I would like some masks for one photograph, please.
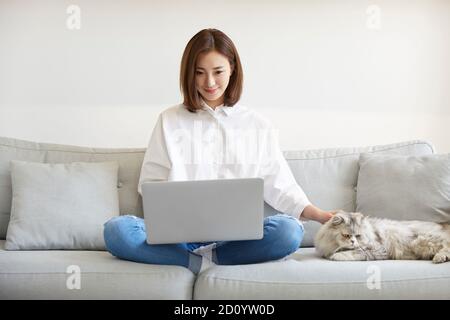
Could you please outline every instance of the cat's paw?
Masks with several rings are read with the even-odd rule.
[[[343,251],[335,253],[329,257],[330,260],[335,261],[345,261],[354,260],[352,256],[350,255],[348,251]]]
[[[329,257],[330,260],[337,261],[362,261],[369,260],[367,255],[363,250],[355,249],[357,250],[352,250],[340,251],[335,253]]]
[[[432,262],[437,264],[438,263],[443,263],[447,261],[448,261],[449,257],[444,253],[438,253],[433,257]]]

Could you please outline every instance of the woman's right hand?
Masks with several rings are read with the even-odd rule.
[[[301,217],[307,219],[316,221],[322,224],[326,223],[328,220],[332,218],[334,214],[336,214],[339,210],[326,211],[319,208],[313,205],[308,205],[304,210],[302,213]]]

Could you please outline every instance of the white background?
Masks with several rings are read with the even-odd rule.
[[[270,117],[279,129],[282,150],[375,145],[417,139],[427,140],[434,145],[438,153],[450,152],[450,0],[384,0],[236,1],[174,1],[42,0],[38,1],[0,0],[0,135],[35,141],[98,147],[146,147],[158,114],[163,110],[181,102],[178,79],[181,56],[187,41],[199,30],[209,27],[219,28],[232,38],[238,49],[243,63],[245,80],[242,103]],[[81,30],[69,30],[67,8],[73,4],[81,9]]]

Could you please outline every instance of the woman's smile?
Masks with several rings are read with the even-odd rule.
[[[215,94],[217,92],[218,88],[205,88],[204,90],[209,94]]]

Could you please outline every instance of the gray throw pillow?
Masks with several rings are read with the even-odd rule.
[[[356,210],[370,216],[402,220],[418,220],[440,222],[450,222],[450,154],[438,154],[418,156],[385,155],[361,154],[359,161],[360,168],[357,185]]]
[[[118,162],[96,162],[90,163],[76,162],[65,164],[50,164],[20,161],[11,161],[12,197],[11,217],[8,226],[5,246],[6,250],[69,249],[104,250],[105,246],[103,238],[103,224],[112,217],[119,215],[119,206],[117,185],[118,175]]]

